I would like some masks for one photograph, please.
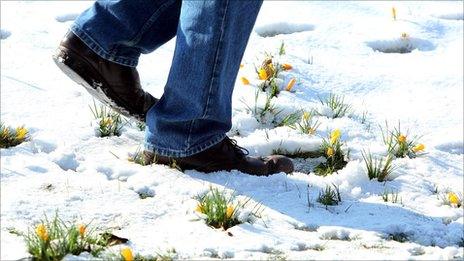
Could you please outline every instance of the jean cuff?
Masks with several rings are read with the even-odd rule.
[[[209,140],[201,144],[197,145],[186,150],[179,150],[168,148],[164,148],[145,140],[144,145],[144,149],[155,153],[162,156],[171,157],[187,157],[196,154],[205,150],[221,142],[226,136],[226,134],[222,134],[214,136]]]
[[[106,50],[96,41],[88,34],[76,24],[73,24],[69,29],[78,37],[93,51],[98,55],[104,59],[124,66],[136,67],[138,63],[138,58],[132,58],[121,56],[114,55],[110,53]]]

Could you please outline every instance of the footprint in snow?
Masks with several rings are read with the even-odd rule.
[[[66,13],[68,14],[59,15],[55,17],[55,20],[62,23],[69,21],[74,21],[79,15],[79,13]]]
[[[38,166],[34,165],[29,165],[31,166],[27,166],[26,168],[34,172],[39,173],[44,173],[48,172],[48,169]]]
[[[408,37],[397,37],[399,38],[385,39],[367,41],[366,44],[375,51],[378,51],[384,53],[409,53],[416,49],[420,51],[432,51],[436,47],[429,41],[423,39]]]
[[[435,146],[435,148],[441,151],[453,154],[461,155],[464,154],[464,147],[462,141],[456,141],[454,142],[449,142],[440,144]]]
[[[62,169],[66,171],[69,170],[77,171],[76,170],[79,165],[79,163],[76,158],[76,154],[72,152],[68,153],[64,153],[60,155],[58,155],[53,158],[53,162],[54,162]]]
[[[452,12],[448,13],[445,13],[432,15],[434,16],[441,19],[450,20],[464,20],[464,13],[462,12]]]
[[[11,34],[11,32],[7,30],[3,29],[0,29],[0,39],[3,40],[8,38]]]
[[[272,37],[281,34],[290,34],[300,32],[309,31],[313,31],[315,27],[311,24],[298,23],[280,22],[275,22],[277,23],[273,23],[257,26],[256,25],[255,31],[259,36],[264,37]]]

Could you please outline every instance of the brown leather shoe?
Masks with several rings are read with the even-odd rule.
[[[138,73],[135,68],[120,65],[102,58],[85,45],[78,37],[71,32],[68,32],[62,41],[56,53],[53,58],[58,67],[69,77],[76,82],[86,88],[89,93],[102,102],[126,116],[132,117],[144,122],[146,113],[157,100],[153,96],[146,92],[141,87]]]
[[[237,145],[235,140],[226,137],[223,141],[206,150],[188,157],[168,157],[157,155],[150,151],[143,151],[143,159],[146,164],[152,164],[152,163],[168,165],[174,165],[181,168],[182,170],[193,169],[206,173],[224,170],[229,171],[235,169],[253,175],[264,176],[280,172],[291,173],[294,169],[292,161],[287,157],[279,155],[273,155],[265,157],[251,157],[247,156],[248,152],[243,148]]]

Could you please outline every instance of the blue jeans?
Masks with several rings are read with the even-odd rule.
[[[141,53],[150,53],[176,35],[176,45],[170,73],[161,99],[147,113],[146,123],[145,148],[163,156],[184,157],[198,153],[222,141],[231,127],[231,98],[236,77],[244,51],[261,5],[263,1],[238,1],[234,0],[206,1],[146,0],[121,0],[117,1],[99,1],[78,17],[70,29],[94,51],[105,59],[127,66],[136,66]]]

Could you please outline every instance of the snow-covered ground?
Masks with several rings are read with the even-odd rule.
[[[57,209],[64,220],[80,220],[113,230],[115,234],[131,239],[128,244],[135,252],[146,255],[175,248],[180,258],[301,259],[464,259],[463,209],[444,205],[438,194],[448,190],[463,194],[463,2],[264,2],[238,76],[249,78],[251,85],[244,85],[238,79],[234,94],[234,126],[230,134],[241,133],[235,139],[254,155],[269,155],[274,148],[315,150],[328,131],[338,128],[342,131],[342,139],[351,151],[349,164],[338,173],[324,177],[302,172],[316,160],[298,160],[298,171],[292,175],[278,174],[267,177],[250,176],[236,171],[207,174],[191,171],[182,172],[160,165],[140,166],[125,160],[143,142],[143,133],[134,126],[125,126],[121,137],[97,138],[90,123],[94,120],[87,106],[93,102],[91,96],[59,71],[50,57],[75,16],[93,3],[64,1],[21,2],[1,1],[1,121],[12,126],[26,125],[33,139],[16,147],[1,150],[1,260],[11,260],[28,256],[23,239],[9,232],[12,228],[24,231],[47,214],[52,215]],[[291,78],[298,79],[293,92],[281,92],[274,103],[285,112],[322,107],[317,99],[330,93],[343,94],[354,110],[351,116],[337,119],[319,117],[321,125],[315,136],[304,135],[287,127],[272,128],[258,123],[246,110],[244,102],[253,105],[257,80],[254,66],[266,51],[275,53],[283,40],[287,53],[278,59],[293,65],[293,70],[282,73],[283,85]],[[212,185],[238,193],[239,197],[248,197],[264,206],[263,217],[252,224],[247,223],[230,228],[229,233],[210,228],[201,221],[193,221],[196,201],[192,198]],[[428,154],[414,159],[395,159],[397,167],[394,180],[383,183],[368,179],[361,156],[362,149],[381,154],[385,150],[378,126],[387,120],[393,126],[400,120],[402,129],[421,136]],[[151,54],[142,57],[139,68],[144,88],[157,97],[162,95],[174,47],[172,41]],[[327,209],[315,201],[320,190],[332,182],[340,187],[342,203]],[[384,203],[380,195],[385,189],[398,191],[403,204]],[[388,239],[388,235],[402,232],[409,238],[404,244]],[[397,9],[397,21],[392,21],[391,6]],[[403,47],[411,53],[387,53]],[[360,117],[367,110],[367,122],[362,125]],[[147,193],[153,196],[140,200],[138,193]],[[408,45],[400,38],[403,33],[407,34]]]

